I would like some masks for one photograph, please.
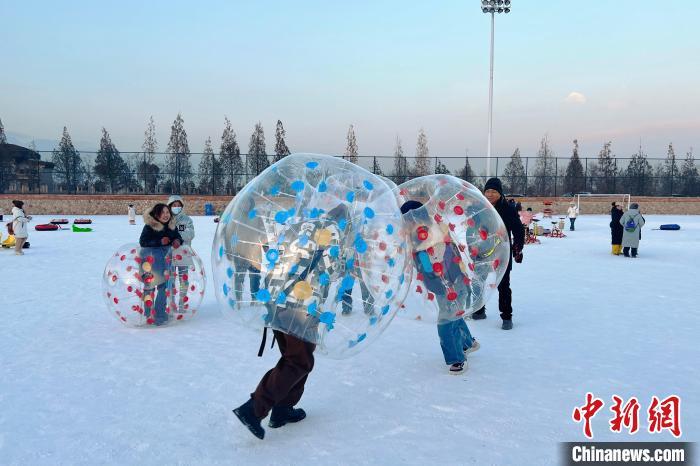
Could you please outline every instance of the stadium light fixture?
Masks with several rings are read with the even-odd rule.
[[[489,97],[489,119],[488,130],[487,153],[487,167],[486,171],[487,177],[491,177],[491,157],[492,135],[493,93],[493,79],[494,57],[494,39],[495,17],[495,13],[509,13],[511,10],[511,0],[481,0],[481,6],[482,12],[491,15],[491,30],[490,53]]]

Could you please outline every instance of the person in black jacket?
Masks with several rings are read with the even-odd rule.
[[[624,230],[623,226],[619,223],[624,213],[621,204],[617,202],[613,202],[610,214],[611,214],[611,220],[610,224],[612,243],[612,255],[620,255],[622,251],[622,242]]]
[[[524,231],[517,211],[504,199],[502,184],[498,178],[490,178],[486,183],[484,189],[484,195],[495,208],[501,217],[507,230],[510,244],[511,255],[506,272],[498,286],[499,296],[499,307],[503,330],[508,330],[512,329],[512,292],[510,286],[510,272],[512,268],[512,259],[521,264],[523,257]],[[472,318],[477,320],[486,318],[485,306],[472,314]]]
[[[168,259],[171,247],[178,249],[182,243],[182,238],[176,228],[174,219],[167,205],[159,203],[143,215],[145,225],[144,226],[139,240],[141,265],[141,274],[144,285],[143,299],[144,303],[144,315],[147,324],[163,325],[167,323],[169,315],[166,309],[166,291],[169,275],[166,271],[172,266],[172,262]]]

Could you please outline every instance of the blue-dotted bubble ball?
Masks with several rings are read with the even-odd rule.
[[[465,181],[449,175],[430,175],[413,179],[399,185],[396,191],[403,214],[403,224],[410,247],[414,278],[402,315],[429,321],[450,321],[469,316],[484,305],[506,272],[511,252],[507,230],[498,212],[477,188]],[[425,307],[419,310],[411,309],[417,301],[416,294],[420,296]]]
[[[213,245],[212,259],[216,296],[223,312],[254,328],[273,328],[318,345],[319,353],[335,358],[344,358],[361,351],[389,325],[407,292],[412,271],[397,198],[385,182],[365,169],[340,158],[311,154],[292,154],[270,166],[248,184],[229,204],[220,218]]]
[[[120,247],[110,258],[104,270],[102,284],[102,296],[109,312],[123,324],[130,327],[153,327],[167,325],[188,320],[195,316],[202,301],[206,285],[206,278],[201,258],[188,246],[183,245],[178,248],[166,247],[147,248],[135,244],[127,244]]]

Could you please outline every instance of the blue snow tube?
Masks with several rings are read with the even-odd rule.
[[[676,224],[662,224],[659,229],[662,230],[672,230],[670,231],[680,230],[680,225]]]

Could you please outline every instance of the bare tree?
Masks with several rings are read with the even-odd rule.
[[[348,130],[347,137],[347,142],[345,152],[343,158],[353,163],[358,164],[358,149],[356,137],[353,124],[351,124]]]
[[[414,176],[424,176],[430,174],[430,166],[429,153],[426,132],[421,128],[419,132],[416,147],[415,163],[413,171]]]

